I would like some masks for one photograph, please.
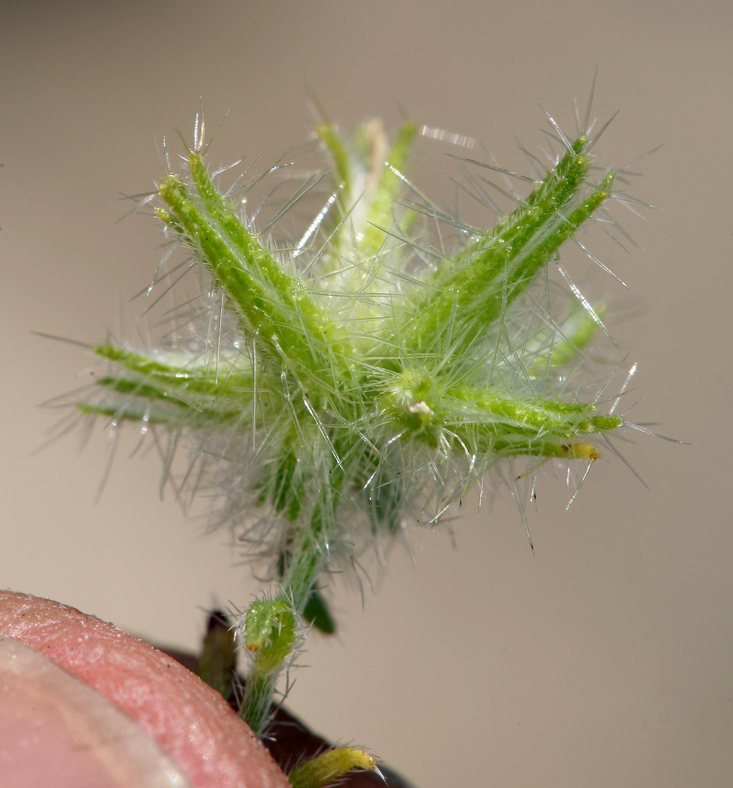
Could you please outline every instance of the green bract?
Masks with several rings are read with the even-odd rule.
[[[258,207],[253,197],[262,187],[262,175],[223,191],[207,165],[197,122],[196,145],[185,153],[180,172],[167,172],[151,200],[172,244],[185,251],[184,261],[166,272],[172,279],[189,269],[201,284],[184,311],[176,310],[167,342],[149,349],[103,344],[93,351],[111,364],[111,372],[97,382],[102,398],[80,404],[85,412],[141,422],[167,431],[170,441],[165,473],[182,438],[192,443],[191,461],[183,481],[193,493],[206,483],[217,501],[215,522],[232,526],[241,542],[269,562],[271,576],[277,580],[288,636],[259,668],[256,728],[261,727],[277,673],[294,639],[294,615],[332,631],[333,623],[318,589],[338,562],[352,564],[365,545],[373,544],[381,558],[385,540],[401,531],[408,517],[432,525],[497,463],[520,456],[592,461],[600,455],[591,437],[620,427],[624,420],[574,397],[567,378],[576,374],[600,317],[581,295],[576,310],[547,278],[560,249],[613,195],[615,172],[594,172],[590,141],[584,132],[571,142],[560,132],[563,154],[530,187],[526,197],[508,195],[517,206],[488,229],[470,227],[443,212],[412,188],[403,174],[418,127],[407,122],[390,146],[380,122],[371,121],[347,141],[330,121],[315,128],[319,144],[331,159],[330,188],[299,236],[273,233],[323,187],[324,176],[304,175],[267,223],[259,217],[263,204],[272,205],[281,180]],[[245,643],[253,642],[256,620],[245,617]],[[478,176],[473,181],[478,191],[488,181]]]

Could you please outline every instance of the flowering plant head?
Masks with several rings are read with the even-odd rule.
[[[164,480],[170,479],[174,454],[187,443],[190,457],[177,489],[192,496],[205,489],[212,495],[212,525],[229,525],[252,556],[264,561],[277,589],[241,616],[241,637],[251,661],[242,714],[258,732],[265,726],[276,677],[298,643],[303,619],[328,632],[335,626],[320,590],[337,565],[358,566],[359,555],[371,545],[383,561],[389,544],[412,522],[435,526],[468,490],[497,468],[516,493],[511,461],[524,457],[590,464],[601,455],[595,441],[627,423],[602,401],[603,385],[587,398],[581,397],[586,349],[601,323],[601,308],[591,305],[560,264],[561,248],[572,241],[600,265],[576,237],[585,223],[600,221],[615,229],[606,206],[620,195],[617,172],[596,168],[592,149],[603,130],[592,135],[587,116],[572,140],[548,114],[556,153],[544,164],[528,153],[535,173],[529,177],[464,158],[465,189],[499,219],[472,227],[425,197],[405,176],[418,126],[407,121],[390,142],[380,121],[368,121],[347,139],[332,122],[321,118],[314,132],[330,168],[282,177],[289,169],[281,163],[257,175],[250,168],[224,188],[227,168],[210,170],[200,114],[191,147],[186,144],[177,166],[170,165],[155,192],[139,199],[161,220],[167,246],[147,295],[166,294],[184,277],[196,282],[194,296],[172,309],[166,339],[151,348],[108,342],[92,349],[111,366],[79,408],[88,414],[139,423],[158,440],[166,436]],[[307,220],[297,215],[320,194],[320,202]],[[494,195],[511,206],[507,213],[497,207]],[[494,185],[487,175],[505,179],[505,186]]]

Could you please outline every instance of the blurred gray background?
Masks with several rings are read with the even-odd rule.
[[[419,536],[414,563],[397,551],[376,596],[340,589],[335,598],[342,626],[336,639],[312,638],[289,705],[323,735],[368,747],[423,788],[482,786],[723,788],[733,781],[733,534],[729,512],[731,424],[733,93],[733,9],[729,1],[427,2],[39,2],[3,3],[0,18],[0,353],[2,359],[0,585],[58,599],[159,643],[196,648],[207,608],[215,601],[245,605],[257,586],[222,533],[204,538],[200,521],[184,518],[170,495],[159,501],[157,457],[127,460],[135,436],[121,447],[102,498],[94,504],[106,461],[106,437],[99,429],[81,454],[75,434],[34,455],[58,415],[39,404],[76,386],[89,358],[82,349],[41,339],[33,330],[94,343],[117,329],[128,299],[149,281],[158,254],[151,220],[135,217],[115,224],[127,208],[118,194],[148,191],[161,170],[155,144],[179,126],[188,136],[202,96],[210,128],[230,111],[211,153],[216,164],[262,152],[266,162],[308,136],[307,90],[312,89],[344,128],[380,113],[394,129],[403,110],[416,121],[479,138],[508,167],[523,167],[514,138],[535,150],[543,140],[541,103],[572,130],[572,99],[585,103],[596,64],[599,74],[594,113],[602,120],[621,109],[599,146],[607,162],[624,163],[660,144],[666,147],[643,162],[634,194],[664,209],[623,222],[646,251],[606,259],[629,284],[642,314],[613,328],[617,341],[638,363],[636,420],[659,422],[661,432],[692,443],[683,447],[643,436],[623,449],[649,490],[614,457],[598,462],[569,513],[563,479],[543,474],[536,508],[528,512],[537,555],[528,546],[516,508],[507,500],[477,514],[476,497],[465,501],[454,550],[445,532]],[[421,182],[435,199],[453,195],[441,149],[435,148],[436,169],[421,164]]]

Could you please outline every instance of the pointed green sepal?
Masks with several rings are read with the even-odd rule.
[[[498,225],[452,260],[447,260],[429,284],[427,295],[416,302],[411,323],[407,326],[406,347],[425,352],[441,340],[450,345],[452,356],[463,358],[482,332],[489,332],[505,313],[507,308],[526,288],[540,270],[549,263],[559,249],[611,194],[615,173],[610,171],[587,195],[588,185],[586,179],[591,160],[581,152],[589,141],[581,136],[530,196],[511,213],[501,218]]]

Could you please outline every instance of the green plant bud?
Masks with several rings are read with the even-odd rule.
[[[275,599],[273,600],[259,600],[252,603],[246,612],[244,626],[244,645],[257,672],[261,674],[269,674],[279,669],[289,656],[296,641],[296,618],[291,606],[285,600]]]

